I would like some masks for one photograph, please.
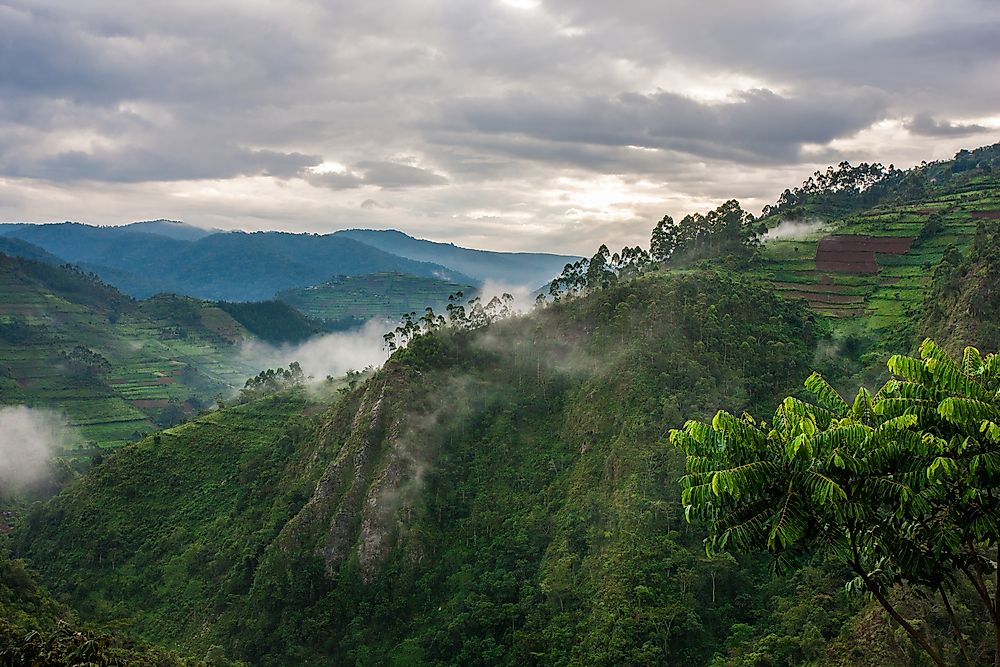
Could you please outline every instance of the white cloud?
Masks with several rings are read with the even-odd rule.
[[[72,435],[61,416],[51,411],[19,405],[0,407],[0,498],[6,492],[17,491],[44,479],[48,472],[51,459],[62,451],[72,440]]]

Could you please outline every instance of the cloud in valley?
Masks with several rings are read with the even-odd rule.
[[[298,362],[306,375],[316,382],[324,380],[328,376],[339,377],[349,370],[362,370],[369,366],[380,366],[389,355],[384,348],[383,334],[393,328],[396,324],[375,320],[371,320],[359,329],[322,335],[295,345],[272,345],[255,340],[244,342],[240,352],[242,359],[250,365],[261,369],[286,367],[293,362]]]
[[[0,496],[7,492],[16,492],[44,479],[48,473],[50,460],[72,441],[72,436],[63,418],[53,411],[22,406],[2,406],[0,410]]]

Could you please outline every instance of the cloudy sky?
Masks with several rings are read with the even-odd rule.
[[[510,0],[422,1],[181,0],[153,3],[104,0],[0,0],[0,220],[56,221],[69,219],[102,225],[166,217],[211,227],[325,232],[348,227],[398,228],[417,236],[486,248],[591,252],[596,245],[645,242],[655,221],[667,213],[678,217],[735,197],[755,212],[817,168],[846,159],[908,166],[1000,140],[1000,3],[995,0],[769,1]]]

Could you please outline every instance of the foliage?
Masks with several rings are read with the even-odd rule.
[[[977,226],[973,244],[964,258],[954,246],[950,246],[933,272],[933,279],[923,303],[923,326],[927,333],[938,338],[947,349],[956,351],[976,341],[988,349],[1000,348],[1000,267],[995,260],[1000,254],[1000,221],[981,221]]]
[[[981,550],[995,547],[1000,539],[1000,504],[991,493],[1000,475],[1000,404],[1000,356],[982,357],[975,348],[967,348],[962,362],[956,362],[928,338],[920,347],[921,359],[894,356],[888,364],[895,376],[874,397],[863,388],[850,404],[816,373],[807,380],[806,387],[816,398],[815,404],[786,397],[770,424],[720,411],[710,424],[693,421],[671,432],[671,441],[686,453],[688,474],[680,481],[687,518],[709,524],[708,550],[745,552],[763,548],[773,554],[780,569],[808,557],[833,558],[853,569],[859,586],[874,597],[936,664],[944,664],[939,651],[887,598],[890,587],[903,583],[941,594],[944,605],[958,575],[964,574],[974,586],[995,622],[999,618],[983,576],[996,566]]]
[[[291,387],[301,386],[305,378],[303,370],[298,362],[291,362],[288,368],[268,369],[262,371],[256,376],[247,380],[240,394],[239,403],[248,403]]]
[[[591,259],[583,258],[572,263],[566,264],[561,274],[552,280],[547,293],[555,300],[568,296],[576,296],[591,290],[605,289],[620,279],[628,279],[638,276],[650,266],[650,254],[640,247],[625,247],[618,253],[612,255],[606,245],[602,245]],[[540,301],[544,301],[544,295],[539,295]]]
[[[82,626],[73,613],[57,601],[36,583],[34,575],[22,560],[9,560],[4,550],[0,550],[0,665],[7,667],[32,667],[38,665],[72,665],[89,666],[136,665],[154,667],[224,667],[235,664],[224,660],[200,661],[180,658],[176,653],[152,646],[138,644],[117,634]]]
[[[465,294],[460,291],[448,296],[447,317],[435,313],[432,307],[425,308],[424,313],[418,318],[416,312],[405,313],[402,317],[400,323],[395,329],[383,335],[384,347],[391,352],[406,346],[417,337],[434,332],[444,327],[469,331],[485,327],[499,320],[510,317],[514,314],[513,305],[513,296],[508,293],[493,297],[484,305],[479,295],[469,299],[466,305],[459,304]]]
[[[878,202],[880,197],[902,179],[904,173],[891,165],[887,168],[879,163],[870,163],[863,162],[853,167],[848,161],[842,161],[835,169],[832,165],[824,172],[817,171],[803,182],[800,187],[784,190],[775,204],[765,206],[762,213],[765,217],[778,214],[789,214],[806,203],[821,200],[831,203],[850,202],[852,206],[867,207]]]
[[[200,656],[222,642],[206,631],[225,611],[232,610],[251,585],[256,563],[283,526],[304,505],[315,482],[317,471],[305,464],[321,444],[312,441],[312,422],[302,414],[308,404],[301,389],[204,416],[121,449],[46,505],[28,512],[14,541],[15,551],[29,554],[51,591],[70,602],[82,617],[94,622],[126,621],[116,627],[132,634]]]

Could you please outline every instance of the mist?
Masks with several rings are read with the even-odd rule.
[[[775,228],[771,229],[761,237],[761,242],[766,243],[769,241],[781,239],[792,239],[803,238],[823,230],[824,223],[817,220],[813,221],[783,220]]]
[[[512,307],[515,313],[522,314],[531,310],[535,305],[535,295],[539,287],[527,285],[514,285],[492,281],[486,281],[476,292],[484,306],[495,296],[499,297],[506,293],[513,297]]]
[[[20,491],[44,480],[48,476],[50,460],[72,442],[72,434],[62,416],[52,411],[19,405],[0,407],[0,494]]]
[[[388,354],[384,347],[383,335],[397,324],[378,320],[371,320],[358,329],[342,332],[337,332],[314,337],[302,343],[276,346],[254,340],[245,342],[240,351],[241,358],[247,363],[261,370],[288,366],[291,362],[296,361],[300,364],[305,374],[314,381],[322,381],[328,376],[338,377],[350,370],[362,370],[369,366],[379,367],[386,359]]]

